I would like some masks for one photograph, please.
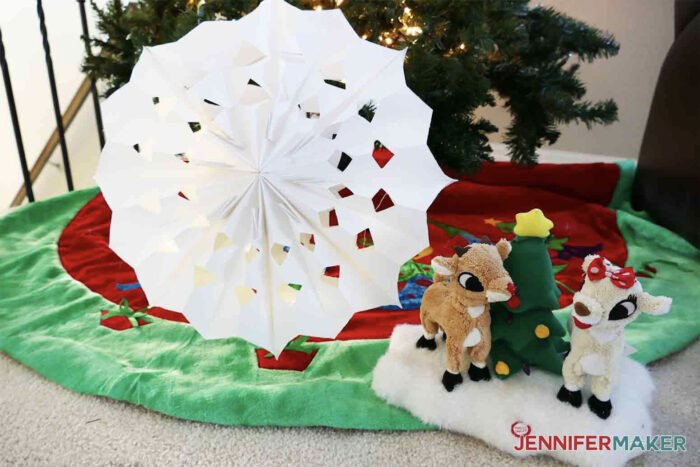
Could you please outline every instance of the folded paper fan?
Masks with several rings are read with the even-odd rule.
[[[428,245],[426,211],[438,192],[453,180],[443,174],[426,145],[431,111],[406,85],[403,72],[404,51],[396,51],[359,39],[340,11],[301,11],[279,0],[266,0],[255,10],[238,21],[204,22],[175,43],[145,48],[128,83],[110,97],[104,107],[107,140],[95,177],[113,213],[109,246],[134,268],[150,304],[181,311],[204,338],[241,337],[278,355],[289,340],[298,335],[335,337],[355,311],[399,302],[396,283],[400,265]]]

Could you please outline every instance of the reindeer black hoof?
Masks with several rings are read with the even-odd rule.
[[[580,390],[574,391],[569,390],[563,385],[558,392],[557,397],[560,401],[571,404],[572,406],[577,408],[581,406],[582,402],[582,395]]]
[[[471,380],[472,381],[476,382],[484,380],[487,381],[491,378],[490,372],[487,366],[480,368],[474,365],[475,364],[470,364],[468,371],[468,375]]]
[[[442,383],[445,389],[450,393],[455,387],[463,382],[463,376],[459,373],[455,374],[448,372],[450,371],[445,371],[442,379]]]
[[[610,400],[606,401],[602,401],[598,399],[594,394],[588,400],[588,405],[590,410],[602,419],[606,419],[610,416],[612,409],[612,405]]]
[[[435,350],[436,348],[436,342],[434,338],[432,339],[428,339],[423,336],[421,336],[419,340],[416,343],[416,347],[419,348],[425,348],[431,350]]]

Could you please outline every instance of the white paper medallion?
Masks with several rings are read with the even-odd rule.
[[[431,111],[406,85],[403,72],[405,51],[396,51],[359,39],[340,11],[301,11],[279,0],[267,0],[239,21],[204,22],[177,42],[144,49],[128,83],[112,95],[103,106],[107,142],[95,177],[113,213],[109,246],[134,268],[150,304],[180,311],[205,338],[241,337],[278,355],[289,340],[299,335],[335,337],[355,311],[398,302],[396,282],[400,265],[429,244],[425,212],[437,194],[452,180],[443,174],[426,145]],[[380,161],[372,156],[376,141],[386,148]],[[373,106],[373,116],[359,111]]]

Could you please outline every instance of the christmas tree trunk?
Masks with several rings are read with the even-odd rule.
[[[512,251],[504,264],[516,286],[516,294],[507,303],[494,303],[491,308],[492,324],[492,344],[491,357],[496,375],[500,378],[504,379],[522,370],[529,374],[531,367],[538,367],[554,373],[561,373],[563,354],[569,345],[562,339],[566,333],[551,311],[559,307],[558,297],[560,293],[556,285],[546,241],[553,224],[542,213],[538,208],[527,213],[516,215],[515,238],[512,242]]]

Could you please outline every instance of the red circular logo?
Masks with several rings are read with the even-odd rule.
[[[511,432],[515,437],[521,437],[529,435],[532,431],[531,426],[521,421],[515,421],[511,426]]]

